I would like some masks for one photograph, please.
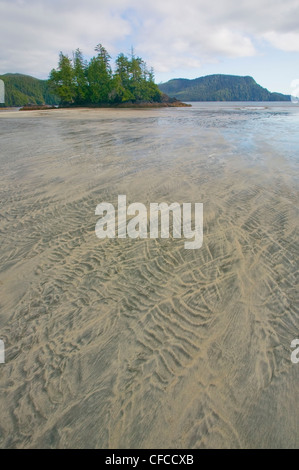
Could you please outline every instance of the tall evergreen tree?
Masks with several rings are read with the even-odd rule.
[[[76,93],[75,102],[78,104],[84,104],[88,98],[88,90],[87,69],[87,65],[79,48],[73,53],[73,60],[74,80],[76,89]]]
[[[90,62],[87,70],[87,74],[89,85],[89,98],[91,103],[108,103],[111,89],[112,70],[110,64],[110,56],[104,47],[100,43],[94,50],[99,53],[97,56],[92,58]]]
[[[130,100],[134,100],[134,96],[130,90],[131,70],[130,62],[128,58],[122,53],[117,56],[116,62],[116,69],[113,78],[113,87],[114,97],[116,102],[125,102]]]
[[[76,86],[74,76],[74,71],[72,67],[72,63],[71,59],[67,56],[60,52],[58,70],[53,69],[50,74],[49,82],[50,86],[56,95],[57,94],[60,98],[62,103],[65,104],[71,104],[74,102],[76,95]]]

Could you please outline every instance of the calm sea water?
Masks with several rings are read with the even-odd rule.
[[[248,152],[256,150],[255,143],[262,142],[266,142],[274,148],[285,153],[285,156],[291,159],[299,159],[299,105],[289,102],[190,102],[192,109],[185,109],[182,113],[181,119],[178,118],[180,125],[198,126],[206,128],[216,128],[227,139],[239,146],[243,150]]]

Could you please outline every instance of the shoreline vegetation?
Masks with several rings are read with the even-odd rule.
[[[87,62],[79,48],[75,50],[71,59],[60,51],[58,68],[51,71],[48,83],[51,91],[60,99],[60,107],[65,108],[81,107],[100,108],[147,108],[170,107],[180,107],[191,106],[180,101],[176,98],[171,98],[161,91],[154,81],[154,75],[153,68],[149,69],[143,59],[135,55],[132,48],[130,58],[121,53],[116,58],[113,71],[111,64],[111,57],[107,50],[99,43],[95,48],[96,55]],[[22,110],[28,110],[33,108],[26,106]]]
[[[79,105],[61,106],[39,105],[26,105],[21,107],[19,111],[28,111],[47,110],[70,109],[108,109],[139,109],[154,108],[177,107],[192,107],[191,104],[184,103],[178,100],[174,99],[169,99],[169,101],[157,102],[129,102],[117,104],[113,104],[105,103],[97,105]]]

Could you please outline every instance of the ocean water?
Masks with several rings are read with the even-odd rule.
[[[0,287],[0,338],[5,344],[5,364],[0,364],[0,447],[6,448],[298,448],[298,405],[299,365],[291,361],[291,342],[298,337],[298,198],[299,106],[289,103],[247,103],[192,103],[192,108],[134,109],[82,109],[0,113],[1,206]],[[103,201],[117,206],[118,195],[126,195],[128,203],[141,202],[147,207],[154,202],[203,203],[203,246],[196,250],[185,250],[184,239],[97,239],[95,207]]]

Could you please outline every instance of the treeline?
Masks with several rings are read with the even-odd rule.
[[[95,49],[97,54],[87,62],[79,48],[74,52],[72,58],[60,52],[58,68],[51,71],[48,84],[53,93],[59,97],[62,105],[89,105],[118,104],[126,102],[161,102],[162,98],[162,94],[158,87],[154,82],[154,74],[152,69],[148,69],[145,62],[141,58],[134,55],[133,50],[130,57],[125,56],[123,53],[119,54],[115,62],[114,72],[111,65],[111,57],[103,46],[100,43]]]

